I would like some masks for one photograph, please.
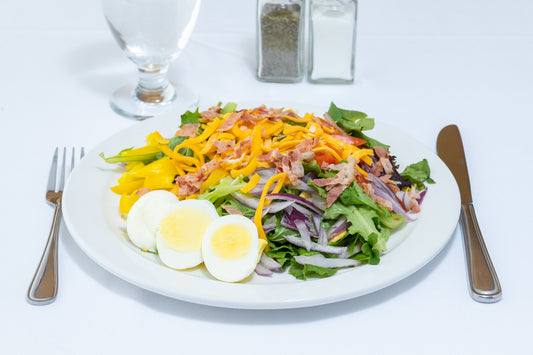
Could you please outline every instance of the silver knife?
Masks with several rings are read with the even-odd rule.
[[[476,217],[473,204],[467,166],[462,142],[459,130],[456,125],[450,125],[443,128],[440,132],[437,139],[437,152],[439,156],[445,163],[451,171],[459,185],[462,206],[461,211],[461,224],[462,228],[470,289],[470,294],[474,300],[485,303],[491,303],[499,301],[502,296],[502,291],[498,278],[482,236]]]

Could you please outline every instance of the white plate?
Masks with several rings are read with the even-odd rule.
[[[72,236],[83,251],[99,265],[119,277],[142,288],[177,299],[208,305],[232,308],[255,309],[274,309],[304,307],[335,302],[360,296],[386,287],[403,279],[418,270],[435,257],[446,244],[455,229],[459,216],[460,205],[459,190],[452,174],[441,160],[430,150],[415,140],[394,128],[377,121],[374,129],[368,133],[372,137],[391,145],[391,153],[396,155],[401,170],[407,165],[427,158],[431,169],[431,176],[437,183],[430,186],[422,205],[422,212],[417,215],[417,220],[394,232],[389,239],[387,252],[378,266],[366,265],[340,271],[330,278],[299,281],[287,273],[266,277],[254,275],[243,283],[225,283],[213,279],[202,266],[189,271],[176,271],[163,266],[156,255],[142,252],[135,248],[124,233],[125,222],[120,218],[118,207],[119,196],[110,191],[122,173],[118,166],[105,163],[98,154],[102,152],[107,156],[114,155],[124,148],[144,145],[146,135],[156,130],[166,137],[173,136],[179,125],[179,115],[173,114],[147,120],[129,128],[107,139],[90,152],[71,173],[64,192],[63,203],[64,220]],[[321,114],[327,110],[322,108],[318,110],[302,105],[286,105],[301,112],[312,112]]]

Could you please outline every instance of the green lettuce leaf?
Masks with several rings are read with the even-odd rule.
[[[174,136],[169,140],[168,147],[172,150],[181,143],[189,138],[188,136]],[[186,156],[190,157],[194,156],[194,152],[189,148],[181,148],[178,152],[183,155]]]
[[[199,119],[201,118],[201,114],[199,112],[199,108],[197,108],[195,112],[187,111],[183,114],[181,116],[181,123],[180,127],[184,125],[184,124],[195,123],[200,123]]]
[[[404,171],[400,173],[401,177],[408,180],[413,183],[418,184],[422,184],[426,182],[433,184],[436,182],[430,178],[430,168],[427,159],[423,159],[423,160],[416,163],[410,165],[406,167]]]
[[[289,274],[293,275],[296,278],[302,280],[306,280],[309,278],[324,278],[329,277],[335,274],[339,270],[336,268],[325,268],[309,264],[303,265],[296,262],[296,260],[292,259],[290,265]]]
[[[225,114],[231,112],[235,112],[237,107],[237,104],[235,103],[228,103],[221,109],[220,114]]]
[[[207,189],[207,191],[197,196],[198,199],[202,199],[210,201],[211,203],[215,203],[215,201],[230,194],[238,191],[247,184],[246,183],[241,176],[233,179],[229,176],[227,176],[219,181],[220,183]]]
[[[354,205],[359,206],[365,206],[375,211],[379,220],[379,222],[389,228],[398,228],[407,220],[402,216],[390,212],[385,208],[378,205],[370,198],[356,182],[353,182],[348,188],[347,187],[339,197],[339,201],[346,206]]]
[[[279,246],[275,246],[275,244],[268,243],[272,249],[271,249],[264,254],[275,259],[282,267],[282,269],[286,269],[290,265],[291,261],[295,255],[298,255],[295,249],[296,248],[289,244],[284,244]]]
[[[353,205],[347,206],[336,200],[324,213],[324,218],[331,219],[337,219],[344,215],[351,224],[346,231],[350,234],[358,234],[367,242],[373,241],[372,246],[383,252],[386,250],[386,242],[390,233],[390,229],[381,227],[378,230],[379,217],[376,211],[365,206],[361,206],[357,207]]]
[[[372,148],[376,146],[380,146],[388,150],[390,146],[382,143],[362,133],[365,130],[369,130],[374,128],[374,119],[368,117],[364,112],[343,109],[339,108],[332,102],[328,111],[328,113],[338,126],[344,130],[344,131],[352,136],[366,140],[366,145]]]

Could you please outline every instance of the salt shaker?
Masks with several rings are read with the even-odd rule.
[[[357,11],[357,0],[310,0],[309,47],[308,80],[314,83],[352,83],[354,79],[356,27]]]
[[[283,82],[297,82],[303,79],[303,48],[305,11],[304,6],[305,0],[257,0],[257,78],[262,81]]]

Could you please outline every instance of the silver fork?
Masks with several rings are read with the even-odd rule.
[[[66,175],[68,175],[74,167],[76,159],[74,147],[72,148],[71,163],[67,174],[66,169],[66,148],[63,148],[62,155],[62,160],[59,181],[57,180],[58,158],[59,148],[56,148],[53,157],[48,182],[46,196],[46,200],[56,207],[55,208],[52,225],[46,246],[32,281],[28,290],[27,297],[28,301],[32,304],[39,305],[44,305],[53,302],[57,296],[58,284],[57,247],[59,230],[62,212],[61,207],[62,196]],[[85,155],[83,146],[80,150],[80,159]]]

